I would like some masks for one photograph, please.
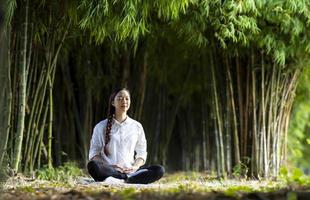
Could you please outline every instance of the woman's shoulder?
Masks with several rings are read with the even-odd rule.
[[[142,128],[142,124],[138,121],[129,117],[130,124],[134,126],[137,126],[138,128]]]
[[[99,122],[95,125],[94,129],[101,129],[105,127],[107,123],[107,119],[105,119]]]

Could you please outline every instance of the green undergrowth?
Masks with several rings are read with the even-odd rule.
[[[74,178],[81,176],[84,176],[83,170],[78,167],[76,163],[72,162],[67,162],[62,166],[61,166],[54,168],[48,168],[48,166],[46,166],[36,172],[36,177],[41,180],[56,181],[64,182],[67,183],[71,182]]]
[[[302,170],[298,168],[294,168],[291,170],[286,169],[288,168],[281,168],[280,170],[280,174],[279,178],[287,184],[290,185],[295,184],[293,185],[298,185],[303,186],[310,187],[310,176],[306,176],[302,171]]]
[[[210,180],[216,180],[216,179],[215,175],[211,175],[206,173],[196,172],[190,171],[186,172],[182,172],[182,171],[180,172],[170,173],[166,175],[164,179],[161,180],[161,182],[166,183],[164,182],[171,183],[176,183],[186,181],[201,181],[199,182]]]

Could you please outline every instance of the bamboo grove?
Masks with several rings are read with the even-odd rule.
[[[130,88],[133,102],[129,115],[143,123],[148,143],[148,163],[162,163],[169,170],[203,170],[214,172],[220,177],[242,176],[260,178],[278,177],[280,167],[286,163],[288,128],[295,90],[301,73],[308,64],[310,49],[309,27],[310,23],[310,3],[305,0],[246,0],[234,1],[206,0],[102,1],[85,0],[81,1],[64,1],[8,0],[4,5],[6,23],[1,29],[1,152],[1,164],[16,171],[31,172],[44,166],[53,167],[69,160],[79,161],[82,165],[86,163],[90,139],[93,126],[105,117],[108,97],[112,89],[119,85]]]

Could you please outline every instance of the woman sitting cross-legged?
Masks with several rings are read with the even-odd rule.
[[[102,181],[106,180],[111,182],[118,183],[123,182],[127,183],[146,184],[159,180],[164,175],[164,169],[161,165],[143,166],[146,160],[147,155],[146,148],[146,140],[143,128],[141,124],[127,115],[127,112],[130,106],[130,92],[126,89],[118,89],[110,96],[109,105],[108,118],[98,123],[94,128],[90,146],[89,157],[90,160],[87,166],[89,174],[93,177],[95,181]]]

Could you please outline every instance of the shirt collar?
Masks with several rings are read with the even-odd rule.
[[[128,124],[131,120],[131,119],[127,114],[127,118],[121,123],[119,122],[114,118],[113,117],[113,122],[116,124],[120,125],[124,125]]]

